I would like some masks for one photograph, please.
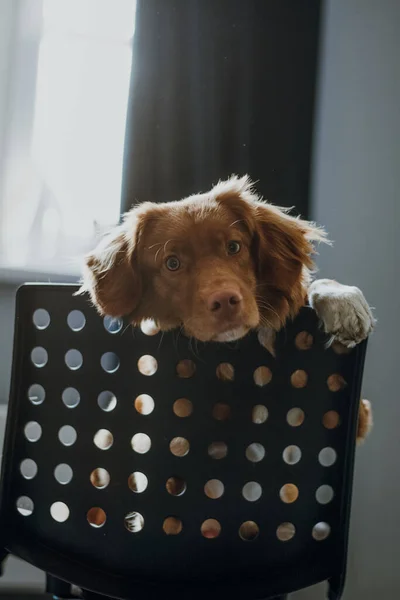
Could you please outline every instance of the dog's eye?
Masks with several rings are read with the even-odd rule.
[[[227,246],[228,254],[233,255],[239,253],[241,248],[241,244],[237,241],[232,240],[228,242]]]
[[[169,256],[166,260],[166,267],[171,271],[175,271],[179,269],[180,267],[180,263],[179,259],[175,256]]]

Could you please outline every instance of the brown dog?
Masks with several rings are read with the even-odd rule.
[[[147,318],[154,318],[163,330],[183,326],[186,334],[204,341],[212,340],[227,341],[240,338],[251,329],[263,326],[279,330],[289,317],[294,317],[305,301],[309,280],[309,270],[312,266],[313,241],[324,241],[325,233],[312,224],[289,216],[276,207],[260,202],[252,192],[248,180],[233,178],[217,185],[211,192],[168,204],[142,204],[125,215],[123,224],[112,232],[87,259],[84,286],[90,291],[93,301],[102,313],[113,316],[130,315],[133,322],[138,323]]]
[[[325,232],[312,223],[288,215],[287,211],[261,201],[255,193],[248,178],[233,177],[213,187],[211,191],[176,202],[160,204],[145,203],[134,208],[125,215],[122,224],[109,233],[86,259],[82,291],[88,291],[99,313],[117,317],[129,315],[132,323],[138,324],[145,319],[153,319],[162,330],[181,327],[186,334],[202,341],[231,341],[241,338],[252,329],[258,329],[260,342],[272,353],[275,332],[282,328],[288,319],[294,318],[308,297],[311,304],[339,349],[353,346],[366,337],[373,328],[374,320],[368,305],[359,289],[327,280],[311,281],[313,243],[326,241]],[[363,440],[371,426],[370,404],[362,400],[360,408],[359,438]]]

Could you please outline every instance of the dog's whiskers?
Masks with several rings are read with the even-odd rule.
[[[162,331],[161,334],[159,343],[158,348],[158,350],[160,350],[163,339],[165,332],[166,331]]]
[[[197,358],[196,354],[193,348],[192,342],[194,338],[192,336],[189,338],[189,342],[188,346],[191,353]]]
[[[267,310],[274,314],[281,322],[281,318],[277,312],[273,307],[265,298],[261,298],[260,296],[256,295],[255,294],[255,298],[258,306]]]
[[[237,224],[241,222],[245,222],[244,221],[243,219],[239,219],[235,221],[229,225],[229,229],[230,228]]]
[[[160,246],[156,253],[155,254],[154,259],[156,263],[158,255],[159,254],[162,248],[162,245],[160,245]]]
[[[260,319],[260,325],[265,328],[269,328],[273,329],[273,325],[265,316],[261,316]]]
[[[177,353],[178,353],[178,343],[179,337],[181,333],[183,325],[176,331],[176,338],[174,335],[173,338],[174,346]]]
[[[120,335],[122,336],[127,330],[131,325],[132,327],[132,333],[134,337],[134,328],[130,322],[127,322],[129,323],[125,326]]]
[[[164,245],[164,253],[168,252],[167,251],[167,246],[170,242],[175,241],[172,238],[168,240],[167,240]]]

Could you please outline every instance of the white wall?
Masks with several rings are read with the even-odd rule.
[[[370,341],[364,381],[364,395],[373,402],[375,414],[375,429],[365,446],[358,451],[353,506],[348,577],[345,600],[395,599],[400,597],[399,539],[400,531],[399,499],[400,495],[400,433],[400,403],[398,382],[400,325],[397,315],[400,305],[400,254],[399,245],[400,223],[400,0],[328,0],[323,61],[321,68],[319,116],[316,134],[314,184],[314,218],[326,226],[335,244],[333,249],[321,249],[319,264],[322,276],[332,277],[361,287],[372,305],[376,307],[378,326]],[[312,600],[325,597],[321,591],[296,595],[296,599]]]
[[[3,144],[5,139],[6,127],[8,119],[8,112],[9,90],[11,58],[14,51],[14,47],[13,36],[19,0],[0,0],[0,174],[2,170],[3,154]]]
[[[0,405],[7,402],[9,391],[9,386],[12,358],[13,333],[14,321],[14,309],[16,285],[8,284],[0,282]]]

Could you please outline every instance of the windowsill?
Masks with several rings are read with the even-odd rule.
[[[14,284],[18,285],[27,282],[37,282],[60,283],[76,283],[80,278],[79,272],[57,273],[54,271],[42,269],[18,268],[5,267],[0,264],[0,283]]]

